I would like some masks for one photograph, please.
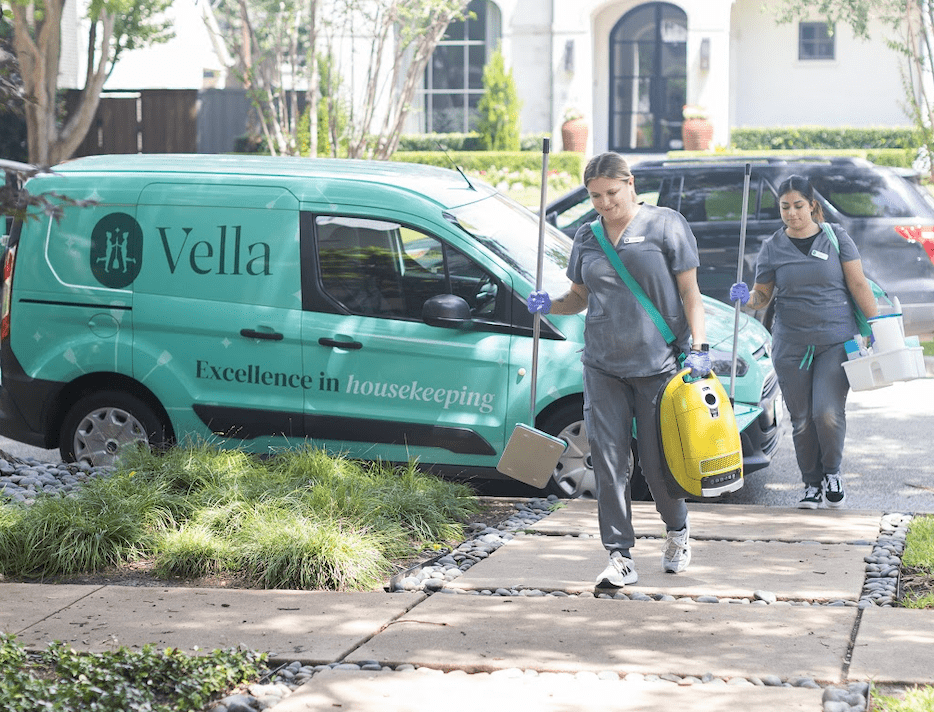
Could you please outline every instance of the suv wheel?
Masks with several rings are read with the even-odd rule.
[[[548,492],[563,498],[596,498],[596,488],[589,443],[584,422],[581,402],[564,405],[543,423],[542,430],[566,441],[568,446],[558,463],[552,478],[546,488]],[[630,477],[631,499],[650,501],[651,496],[638,464],[637,444],[633,440],[630,464]]]
[[[167,439],[165,425],[152,408],[134,396],[118,391],[105,391],[86,396],[80,400],[70,409],[63,422],[60,438],[60,452],[64,461],[85,462],[92,466],[113,465],[123,448],[140,443],[151,446],[164,445]]]

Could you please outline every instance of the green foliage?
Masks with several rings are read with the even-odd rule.
[[[429,152],[439,150],[439,144],[449,151],[480,151],[485,150],[482,143],[480,134],[476,132],[468,133],[442,133],[408,134],[401,135],[398,146],[397,151],[424,151]],[[520,134],[520,151],[541,151],[543,138],[550,136],[550,133],[539,132],[541,133]]]
[[[934,516],[917,516],[912,519],[906,539],[905,551],[902,560],[904,565],[924,570],[929,574],[934,575]]]
[[[458,539],[463,535],[461,524],[478,506],[470,488],[419,472],[415,466],[400,468],[357,462],[306,446],[284,451],[266,460],[239,450],[225,450],[202,444],[188,444],[157,454],[141,448],[126,455],[112,476],[93,478],[72,496],[40,495],[32,505],[0,505],[0,573],[9,576],[52,576],[97,571],[141,557],[153,558],[159,575],[188,577],[222,573],[242,577],[246,584],[274,588],[372,589],[386,579],[394,559],[410,557],[427,545]]]
[[[902,695],[880,696],[874,695],[872,709],[876,712],[934,712],[934,686],[909,688]]]
[[[36,655],[30,655],[10,636],[0,633],[0,708],[8,712],[33,712],[37,710],[54,710],[58,712],[190,712],[201,710],[221,693],[256,679],[265,671],[266,654],[231,649],[214,651],[205,655],[189,656],[176,649],[157,650],[151,645],[134,652],[122,647],[114,651],[96,654],[80,654],[60,642],[50,644],[46,650]]]
[[[484,93],[478,103],[479,122],[478,129],[483,147],[487,150],[496,151],[518,151],[520,147],[519,134],[519,110],[521,106],[511,68],[507,71],[502,50],[496,49],[483,70]]]
[[[765,150],[860,149],[874,150],[883,148],[916,150],[920,143],[917,130],[909,127],[844,127],[801,126],[787,127],[732,128],[730,134],[732,148]]]
[[[539,145],[539,152],[521,151],[510,152],[494,151],[450,151],[446,154],[440,151],[418,151],[398,152],[391,158],[395,161],[417,163],[452,168],[452,160],[466,171],[521,171],[526,170],[537,171],[540,180],[542,158]],[[549,169],[574,176],[582,176],[586,157],[579,153],[563,151],[549,154]]]

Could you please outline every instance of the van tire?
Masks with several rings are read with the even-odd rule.
[[[573,499],[583,497],[596,499],[596,488],[589,446],[583,419],[582,403],[567,403],[550,415],[540,427],[543,431],[565,440],[568,444],[568,448],[562,456],[551,479],[545,488],[547,492],[562,498]],[[637,444],[634,438],[631,443],[630,474],[631,499],[635,501],[651,501],[651,495],[639,465]]]
[[[68,412],[63,421],[60,437],[60,452],[64,462],[85,462],[92,466],[113,465],[121,450],[138,442],[157,448],[167,442],[166,425],[150,406],[136,397],[121,391],[103,391],[94,393],[79,400]]]

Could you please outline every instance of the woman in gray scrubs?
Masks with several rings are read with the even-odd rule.
[[[663,568],[672,574],[686,569],[691,559],[688,516],[685,500],[671,497],[663,479],[657,435],[657,398],[660,390],[679,369],[678,356],[691,350],[685,364],[695,376],[706,376],[711,368],[706,342],[704,310],[695,275],[699,262],[696,241],[685,219],[675,210],[637,203],[633,177],[625,160],[616,153],[605,153],[590,159],[583,177],[609,242],[675,334],[677,342],[669,346],[644,308],[622,280],[597,241],[589,224],[581,227],[576,234],[567,271],[572,284],[568,292],[552,301],[546,292],[533,292],[527,301],[530,312],[574,314],[586,309],[584,363],[584,416],[594,468],[602,543],[609,553],[609,565],[595,578],[598,586],[620,587],[638,580],[631,553],[635,540],[632,524],[629,479],[633,417],[637,425],[640,465],[668,534],[663,552]]]
[[[745,283],[733,284],[729,297],[755,309],[765,308],[773,297],[776,301],[772,328],[773,359],[784,399],[792,421],[795,451],[805,490],[797,506],[813,510],[823,503],[832,508],[843,507],[846,494],[840,469],[846,429],[845,407],[849,386],[842,364],[846,359],[844,343],[858,333],[849,295],[869,318],[877,315],[877,306],[864,272],[856,245],[841,225],[831,225],[840,246],[838,251],[821,228],[823,213],[808,179],[793,174],[779,186],[780,211],[784,226],[764,242],[758,256],[755,283],[751,292]]]

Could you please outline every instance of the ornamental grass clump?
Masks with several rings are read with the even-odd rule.
[[[33,505],[0,504],[0,573],[8,576],[43,577],[98,572],[136,560],[151,562],[157,575],[167,577],[229,576],[243,585],[258,587],[345,590],[373,589],[395,569],[394,562],[408,559],[425,547],[462,538],[462,521],[479,508],[471,489],[421,472],[413,465],[396,469],[379,463],[363,463],[306,446],[285,450],[265,459],[241,451],[191,444],[156,453],[141,448],[126,455],[111,476],[94,478],[70,496],[39,495]]]

